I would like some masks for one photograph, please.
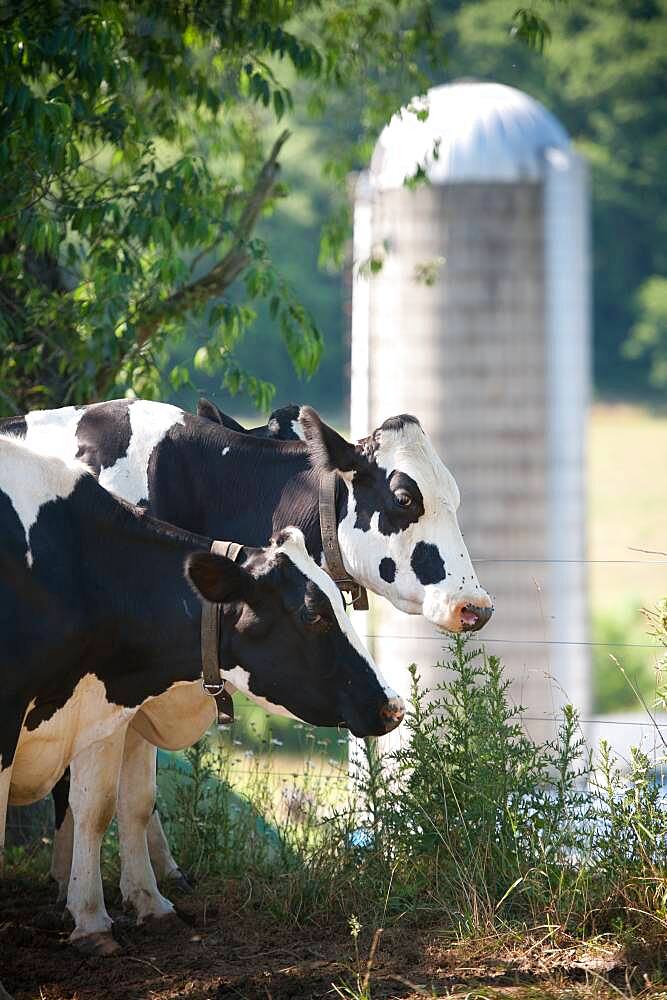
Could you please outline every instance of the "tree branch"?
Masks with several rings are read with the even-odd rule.
[[[277,160],[280,151],[290,135],[289,131],[284,131],[275,142],[268,159],[262,167],[254,186],[248,195],[237,226],[235,242],[222,259],[205,275],[196,281],[178,290],[163,300],[150,306],[138,326],[137,341],[139,347],[143,346],[153,335],[164,321],[182,316],[192,308],[214,297],[219,297],[245,268],[251,259],[246,245],[262,209],[272,192],[280,170]]]

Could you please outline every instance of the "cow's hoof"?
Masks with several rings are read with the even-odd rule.
[[[174,910],[163,915],[151,915],[147,917],[138,925],[151,933],[160,934],[164,933],[167,934],[173,931],[182,930],[187,926]]]
[[[193,882],[187,877],[183,871],[179,868],[169,875],[166,881],[170,889],[172,889],[184,894],[189,894],[193,892]]]
[[[122,947],[113,937],[112,932],[98,932],[71,940],[72,946],[81,953],[87,956],[92,956],[103,957],[110,956],[122,951]]]

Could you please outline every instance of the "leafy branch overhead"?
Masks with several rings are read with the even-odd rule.
[[[435,32],[431,0],[205,0],[181,0],[177,5],[148,0],[27,0],[3,7],[0,17],[0,406],[6,414],[37,406],[71,403],[132,391],[151,397],[192,382],[198,370],[217,375],[231,391],[246,390],[261,407],[270,404],[272,386],[242,368],[234,351],[264,305],[298,374],[309,376],[316,370],[324,347],[317,325],[280,272],[262,235],[261,222],[288,193],[280,177],[279,157],[289,134],[276,126],[300,108],[321,116],[335,99],[346,106],[347,120],[327,161],[327,183],[342,196],[348,171],[364,163],[381,126],[412,94],[423,92],[442,71],[444,32]],[[325,229],[324,254],[340,262],[349,227],[345,212]],[[518,13],[522,33],[535,31]]]

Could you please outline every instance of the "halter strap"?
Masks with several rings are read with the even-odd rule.
[[[217,710],[217,724],[219,728],[234,721],[234,708],[228,682],[221,680],[221,666],[219,656],[219,649],[221,622],[221,604],[204,601],[202,606],[201,625],[202,685],[204,692],[215,699]],[[239,543],[214,540],[211,545],[211,552],[236,561],[242,547]]]
[[[344,566],[338,540],[335,495],[338,472],[321,472],[319,486],[319,517],[322,542],[327,571],[342,592],[349,592],[352,597],[352,606],[358,610],[368,610],[369,605],[366,589],[349,576]]]

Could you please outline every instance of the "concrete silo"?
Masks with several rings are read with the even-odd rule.
[[[527,707],[528,728],[542,736],[548,728],[529,720],[552,714],[567,698],[587,712],[589,701],[585,556],[585,446],[589,375],[590,281],[587,172],[561,125],[542,105],[513,88],[492,83],[462,82],[434,88],[415,108],[428,107],[428,118],[404,109],[382,132],[368,172],[360,177],[355,194],[351,414],[352,436],[361,437],[392,413],[416,413],[461,487],[460,522],[482,585],[493,595],[497,613],[479,638],[504,659],[513,682],[513,698]],[[443,647],[424,620],[405,616],[382,602],[375,606],[371,627],[375,656],[395,687],[405,691],[407,663],[415,660],[426,674]],[[428,182],[405,187],[404,181],[422,171]],[[368,260],[382,260],[381,270],[369,278]]]

